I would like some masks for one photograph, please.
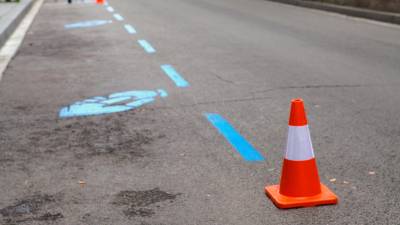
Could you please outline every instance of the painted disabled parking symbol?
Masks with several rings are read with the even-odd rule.
[[[120,92],[112,94],[106,97],[100,96],[94,97],[81,101],[76,102],[71,105],[62,108],[59,113],[59,117],[64,118],[70,117],[89,116],[114,113],[128,111],[137,108],[141,106],[155,101],[155,98],[159,96],[163,98],[167,97],[168,95],[166,91],[161,89],[155,91],[145,90],[137,90],[124,92]]]

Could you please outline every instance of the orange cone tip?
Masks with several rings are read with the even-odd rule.
[[[289,120],[289,126],[302,126],[307,125],[307,120],[305,111],[304,104],[302,99],[293,99],[291,102],[291,108]]]
[[[289,130],[286,149],[283,164],[280,185],[265,186],[265,193],[273,202],[279,208],[284,208],[307,207],[328,204],[337,204],[338,200],[337,196],[324,185],[320,181],[312,144],[309,131],[303,100],[301,99],[294,99],[291,103],[291,108],[289,120]]]
[[[104,0],[96,0],[96,3],[99,4],[104,4]]]

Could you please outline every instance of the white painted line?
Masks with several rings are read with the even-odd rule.
[[[10,37],[8,40],[1,49],[0,52],[0,82],[4,72],[12,58],[14,57],[18,49],[23,41],[26,34],[35,17],[44,1],[45,0],[39,0],[35,2],[33,6],[25,17],[18,26],[14,32]]]

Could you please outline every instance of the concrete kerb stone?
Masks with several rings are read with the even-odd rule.
[[[384,22],[396,24],[400,24],[400,14],[385,12],[376,11],[372,10],[343,6],[336,5],[324,3],[307,1],[301,0],[268,0],[270,1],[288,4],[309,8],[323,10],[337,13],[351,16],[369,19]]]
[[[29,11],[33,4],[34,0],[21,0],[15,8],[6,16],[0,22],[0,46],[1,48],[4,44],[12,34],[24,17]],[[5,3],[3,4],[7,4],[9,3]]]

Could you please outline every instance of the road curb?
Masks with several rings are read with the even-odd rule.
[[[8,15],[6,19],[4,19],[5,22],[0,24],[0,47],[2,47],[15,30],[22,20],[27,13],[28,13],[32,6],[35,0],[27,0],[25,1],[21,1],[14,11],[12,11],[9,16]]]
[[[372,10],[356,8],[352,7],[335,5],[331,4],[317,2],[313,2],[301,0],[268,0],[270,1],[288,4],[309,8],[323,10],[343,14],[351,16],[369,19],[396,24],[400,24],[400,14],[385,12],[376,11]]]

